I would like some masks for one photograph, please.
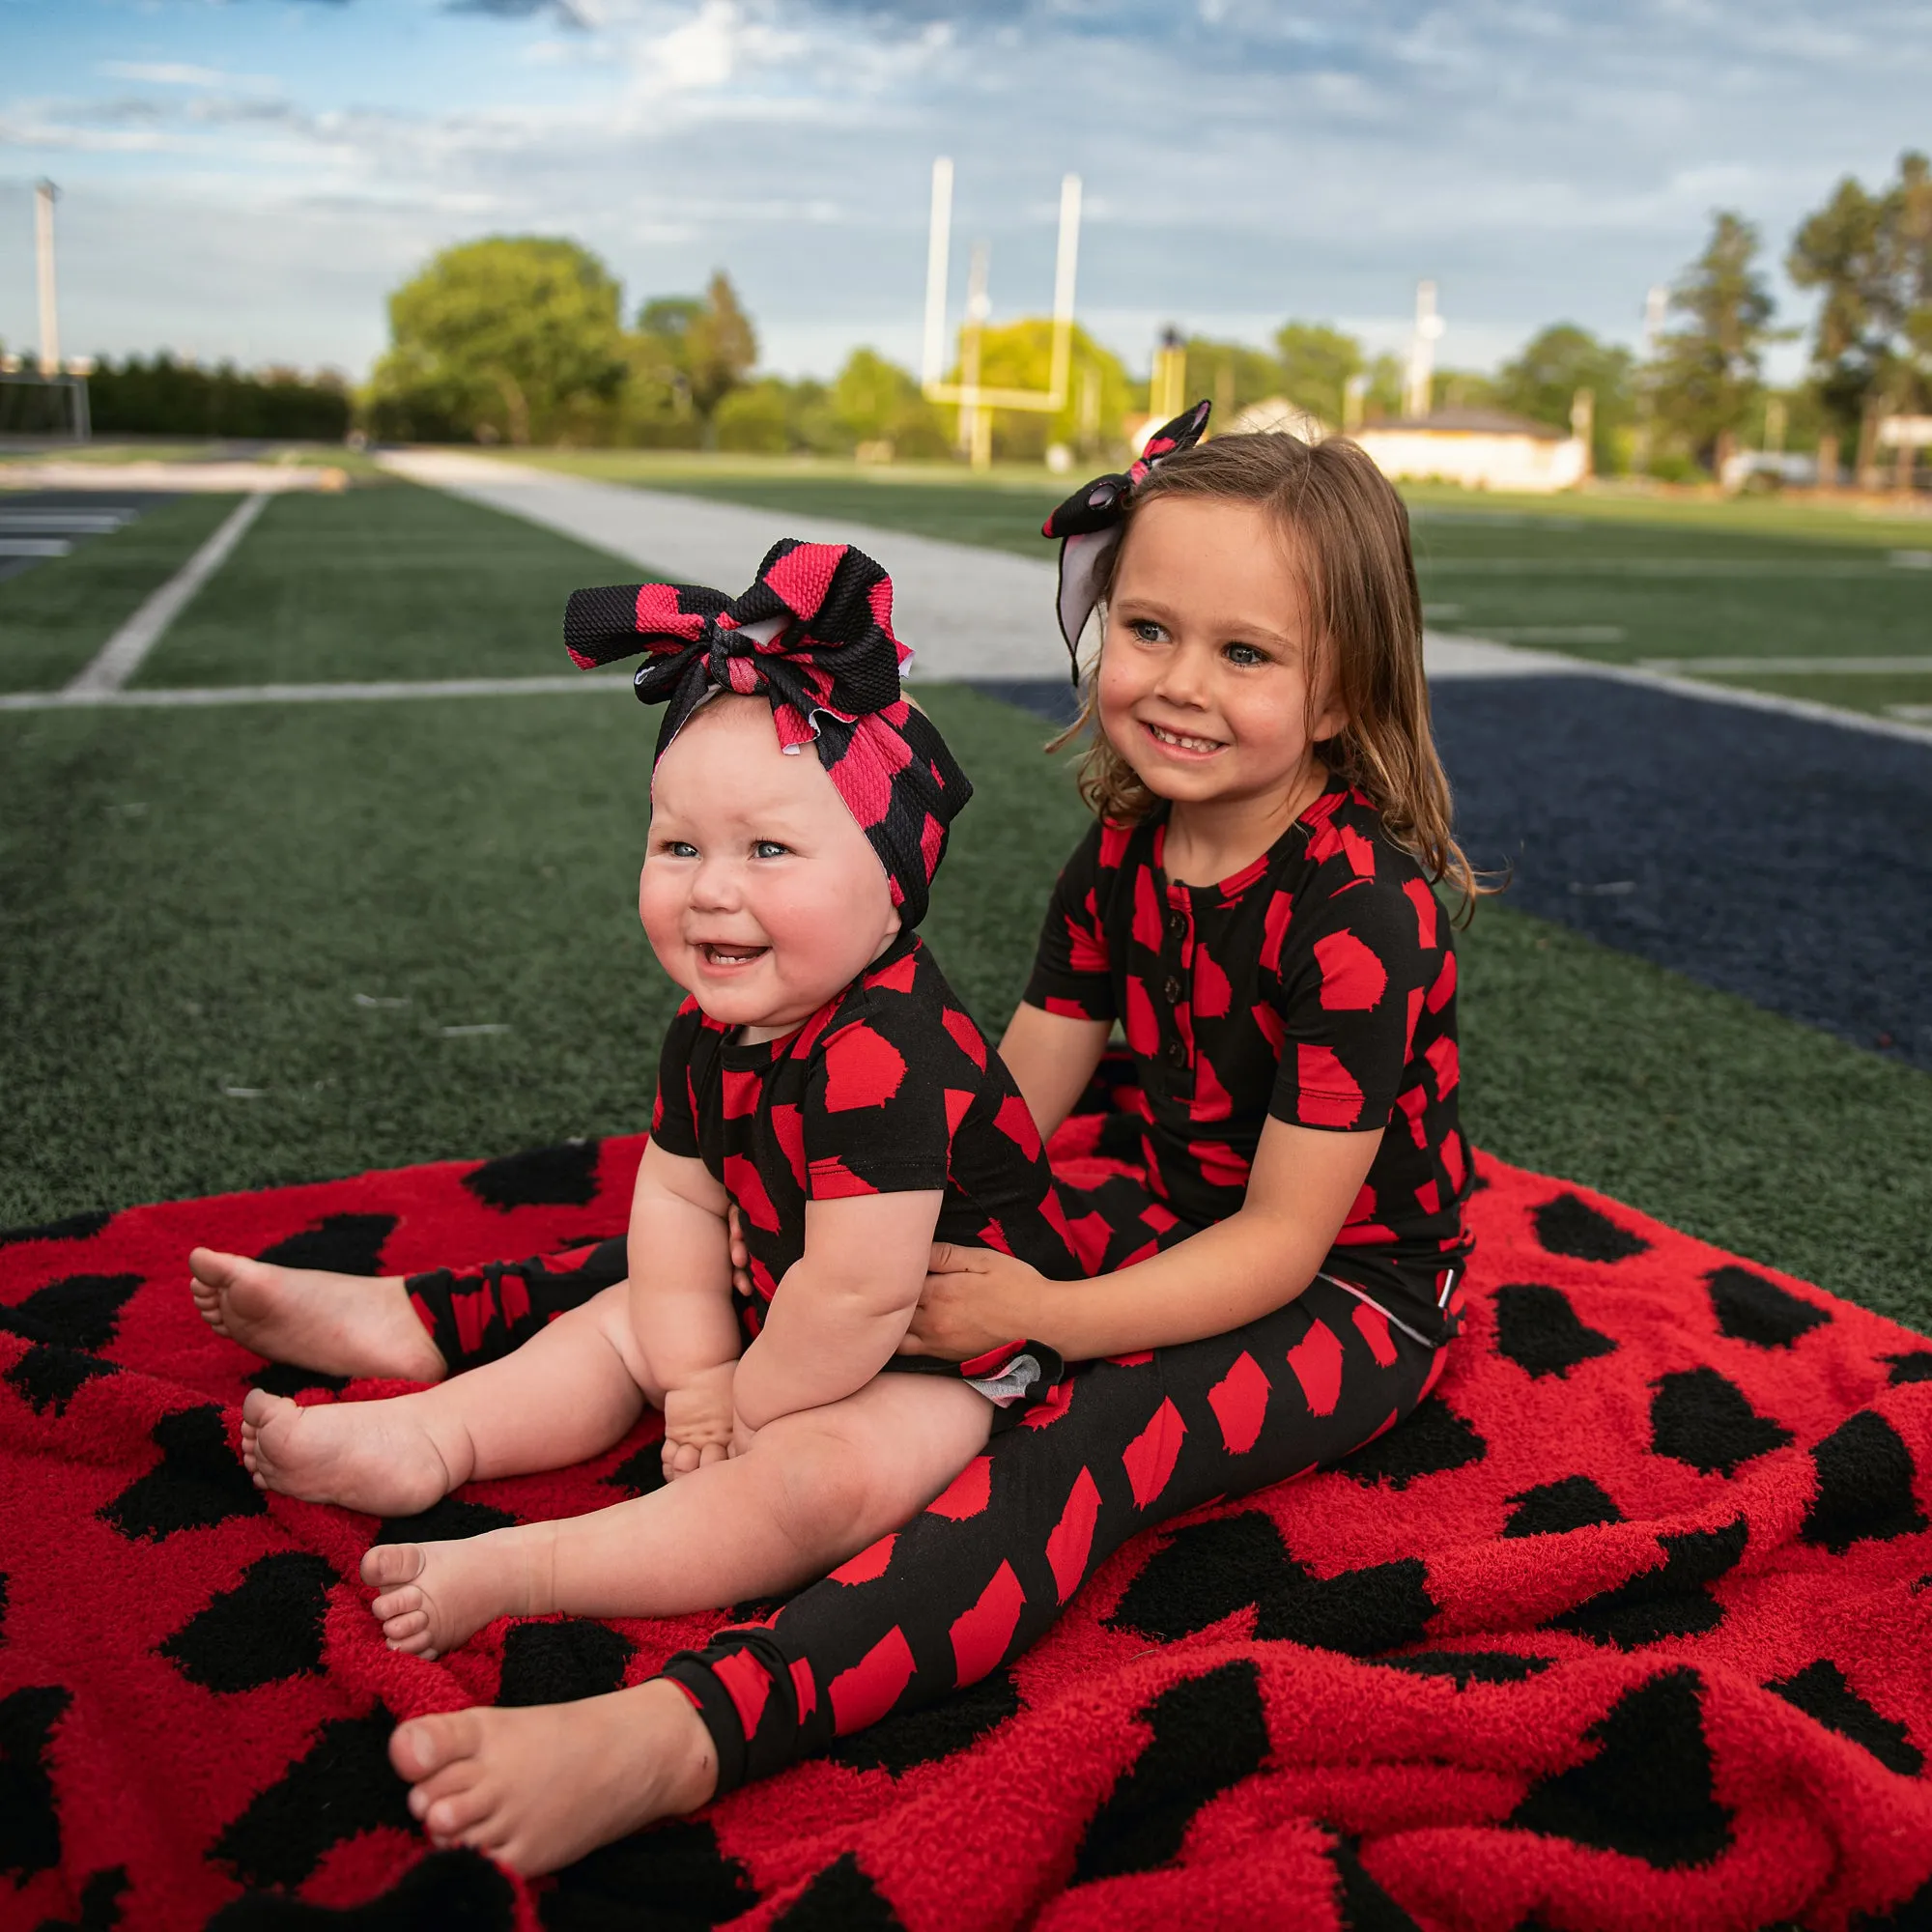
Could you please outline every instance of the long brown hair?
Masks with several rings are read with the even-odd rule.
[[[1433,740],[1423,661],[1422,617],[1405,504],[1369,456],[1354,442],[1337,438],[1312,445],[1288,433],[1227,436],[1162,459],[1129,499],[1122,544],[1115,551],[1109,580],[1131,538],[1133,520],[1161,497],[1217,497],[1259,505],[1276,522],[1301,578],[1315,641],[1311,683],[1331,667],[1347,722],[1339,733],[1315,747],[1324,765],[1373,802],[1390,838],[1417,858],[1433,883],[1446,880],[1461,898],[1463,921],[1486,891],[1453,837],[1450,788]],[[1078,771],[1082,796],[1104,820],[1137,824],[1159,803],[1099,730],[1096,703],[1097,651],[1085,669],[1081,716],[1048,747],[1054,751],[1091,732]]]

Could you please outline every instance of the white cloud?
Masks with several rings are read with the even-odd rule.
[[[211,68],[179,63],[116,61],[100,63],[99,71],[112,77],[161,86],[202,89],[234,87],[254,88],[271,88],[277,84],[271,76],[236,74]]]

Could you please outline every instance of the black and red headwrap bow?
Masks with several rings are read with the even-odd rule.
[[[565,644],[578,667],[588,668],[645,652],[634,682],[640,701],[668,705],[654,756],[660,757],[696,708],[716,692],[764,696],[770,700],[781,745],[789,752],[810,744],[883,864],[905,928],[922,920],[951,823],[973,790],[936,728],[900,692],[900,669],[913,654],[892,632],[892,581],[875,561],[849,546],[781,541],[765,555],[755,582],[736,599],[705,587],[660,583],[579,589],[567,600]]]
[[[1127,502],[1153,468],[1164,458],[1196,445],[1206,429],[1212,405],[1205,399],[1152,433],[1139,457],[1126,472],[1101,475],[1083,486],[1052,512],[1041,528],[1043,536],[1062,540],[1059,575],[1058,611],[1060,625],[1074,664],[1074,680],[1078,682],[1078,640],[1099,598],[1098,586],[1123,532]]]

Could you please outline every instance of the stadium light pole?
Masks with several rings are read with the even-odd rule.
[[[1436,283],[1426,278],[1416,284],[1415,318],[1404,405],[1404,414],[1416,420],[1431,414],[1435,342],[1444,333],[1445,326],[1436,309]]]
[[[940,384],[944,376],[947,298],[953,168],[950,156],[935,157],[932,169],[923,368],[923,384],[928,389]]]
[[[57,376],[61,369],[54,244],[54,205],[59,192],[52,181],[43,178],[35,183],[36,210],[36,238],[40,328],[39,368],[43,379]]]

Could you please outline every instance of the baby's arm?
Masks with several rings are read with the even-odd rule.
[[[781,1415],[843,1400],[869,1381],[896,1350],[920,1297],[943,1195],[937,1188],[813,1201],[807,1206],[805,1255],[784,1274],[761,1330],[738,1365],[732,1389],[738,1419],[745,1430],[753,1432]]]
[[[668,1475],[680,1475],[725,1455],[732,1431],[731,1368],[739,1350],[739,1335],[731,1303],[725,1190],[698,1159],[668,1152],[654,1141],[647,1143],[635,1187],[628,1244],[631,1264],[628,1308],[639,1382],[666,1413],[665,1467]]]

